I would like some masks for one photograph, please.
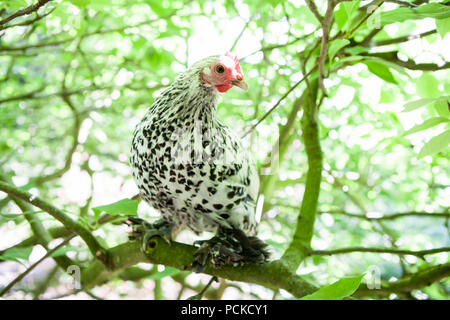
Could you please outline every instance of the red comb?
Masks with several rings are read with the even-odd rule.
[[[227,52],[226,51],[225,56],[227,56],[234,60],[234,61],[237,65],[239,62],[237,56],[229,52]]]
[[[226,52],[225,55],[226,56],[230,58],[235,62],[235,67],[237,72],[238,71],[239,73],[243,73],[242,72],[239,61],[236,55],[233,54],[229,52]]]

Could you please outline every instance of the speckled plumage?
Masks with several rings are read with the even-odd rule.
[[[247,150],[243,148],[239,139],[215,117],[219,93],[217,89],[201,80],[201,71],[221,58],[213,55],[198,62],[177,77],[173,83],[159,95],[135,129],[131,152],[131,163],[133,175],[141,194],[142,199],[161,212],[163,219],[177,227],[186,226],[195,232],[209,231],[214,232],[220,227],[241,229],[248,235],[254,235],[256,226],[255,217],[255,203],[257,199],[259,183],[257,172]]]

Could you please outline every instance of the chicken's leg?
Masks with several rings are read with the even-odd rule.
[[[125,223],[130,226],[131,226],[132,230],[129,235],[129,240],[142,239],[142,251],[147,252],[148,248],[148,244],[150,239],[155,236],[159,236],[163,239],[170,244],[172,240],[172,233],[173,225],[166,221],[161,219],[152,224],[140,218],[133,216],[129,216]]]
[[[194,254],[194,261],[192,265],[193,272],[202,272],[205,268],[209,260],[211,260],[212,266],[216,268],[226,265],[238,266],[247,263],[254,263],[261,264],[267,262],[270,255],[267,249],[267,245],[257,237],[252,236],[250,237],[246,236],[242,230],[234,228],[227,228],[219,227],[218,234],[209,240],[201,241],[197,241],[193,244],[200,247]]]

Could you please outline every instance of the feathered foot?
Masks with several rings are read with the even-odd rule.
[[[172,233],[173,225],[165,220],[159,220],[152,224],[140,218],[133,216],[129,216],[125,223],[132,228],[132,230],[129,235],[130,240],[142,239],[142,248],[143,252],[148,252],[148,244],[150,239],[155,236],[159,236],[164,239],[167,243],[171,244],[172,238]]]
[[[230,229],[220,228],[217,235],[210,239],[202,241],[197,241],[193,244],[200,247],[194,254],[194,261],[192,265],[193,271],[198,273],[203,272],[208,261],[211,260],[212,265],[215,269],[225,265],[239,266],[248,263],[254,263],[261,264],[267,262],[270,256],[267,246],[263,241],[258,238],[253,236],[249,237],[245,235],[243,231],[238,229]]]

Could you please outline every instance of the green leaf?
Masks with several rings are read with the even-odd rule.
[[[368,61],[372,61],[383,65],[390,69],[392,69],[398,72],[399,73],[409,77],[409,75],[405,70],[404,68],[396,64],[386,60],[376,57],[365,56],[364,59],[364,60]]]
[[[416,8],[409,8],[401,7],[393,10],[387,11],[381,13],[380,21],[383,26],[394,23],[402,22],[408,20],[420,20],[426,18],[445,19],[450,17],[450,7],[442,4],[436,3],[432,3],[428,4],[422,5]]]
[[[340,30],[344,30],[345,31],[349,29],[354,13],[356,12],[360,5],[360,0],[353,0],[355,1],[347,2],[342,2],[339,4],[339,8],[334,13],[335,19],[338,26]]]
[[[436,77],[429,73],[423,73],[421,77],[419,77],[416,81],[416,87],[418,95],[419,95],[424,98],[436,98],[442,95],[438,88],[439,86],[439,82],[436,78]]]
[[[392,90],[382,89],[380,93],[380,96],[379,103],[390,103],[395,101],[395,97],[396,97],[393,91]]]
[[[401,111],[403,112],[409,112],[419,108],[427,105],[435,101],[436,101],[436,99],[428,98],[425,98],[421,99],[409,102],[404,105],[404,110]]]
[[[0,256],[0,260],[14,261],[19,263],[23,263],[18,259],[27,260],[28,260],[31,253],[33,249],[33,247],[24,247],[22,248],[12,248],[7,250],[1,255]]]
[[[155,13],[159,16],[163,16],[168,14],[171,10],[171,9],[166,8],[161,5],[162,1],[158,0],[146,0],[146,2]]]
[[[445,131],[439,135],[434,137],[427,142],[424,146],[419,153],[418,158],[420,159],[424,157],[429,155],[433,155],[441,151],[450,145],[450,130],[446,130],[448,131]]]
[[[430,3],[418,7],[414,9],[422,18],[429,18],[427,17],[438,19],[442,19],[449,18],[450,16],[450,8],[448,5],[437,3]]]
[[[389,69],[389,68],[382,64],[374,61],[365,61],[362,63],[366,64],[369,70],[370,71],[377,76],[386,81],[395,84],[397,84],[397,82]]]
[[[404,133],[404,137],[405,136],[418,132],[428,129],[437,125],[441,123],[448,122],[450,122],[450,120],[445,118],[439,117],[434,117],[424,121],[424,122],[416,126],[415,126]]]
[[[283,1],[281,0],[268,0],[267,2],[274,8]]]
[[[32,214],[41,213],[44,211],[40,210],[38,211],[28,211],[16,214],[4,213],[0,213],[0,216],[5,217],[3,218],[14,219],[23,216],[25,214]]]
[[[317,291],[300,299],[301,300],[340,300],[351,295],[356,291],[359,286],[364,275],[365,274],[355,277],[349,277],[343,278],[332,284],[321,288]]]
[[[333,60],[334,57],[337,52],[345,46],[349,44],[350,42],[350,40],[346,39],[336,39],[330,43],[328,51],[328,55],[330,60]]]
[[[343,7],[343,3],[340,3],[338,9],[334,11],[334,17],[339,29],[344,31],[344,27],[347,21],[347,13],[344,6]]]
[[[64,255],[68,252],[86,252],[87,250],[88,249],[77,247],[71,246],[67,246],[58,249],[49,256],[52,257],[56,257]]]
[[[92,209],[94,212],[96,218],[98,218],[101,212],[105,212],[111,215],[125,214],[126,215],[137,215],[138,204],[137,202],[130,199],[126,198],[110,204],[102,206],[99,206]]]
[[[347,14],[347,17],[350,19],[355,11],[359,8],[360,4],[360,0],[354,0],[350,2],[343,2],[342,4]]]
[[[449,118],[450,116],[450,104],[449,100],[445,99],[438,99],[433,105],[433,106],[437,112],[440,117]]]
[[[14,0],[12,1],[7,1],[6,4],[2,4],[2,5],[6,5],[6,9],[7,8],[12,11],[16,11],[20,9],[24,8],[28,6],[27,2],[24,0]]]
[[[84,8],[88,5],[90,4],[91,0],[69,0],[69,2],[76,6],[80,8]]]
[[[445,18],[447,19],[437,19],[435,20],[436,26],[437,31],[441,37],[442,38],[444,38],[446,34],[450,32],[450,18]]]
[[[364,52],[368,52],[368,48],[361,46],[356,46],[352,47],[348,47],[344,49],[344,51],[350,53],[352,55],[359,55],[359,54]]]
[[[14,214],[4,213],[0,213],[0,217],[1,216],[8,219],[14,219],[22,216],[22,214]]]
[[[165,277],[172,276],[173,276],[181,272],[180,270],[175,268],[169,267],[164,267],[166,268],[162,271],[154,274],[150,276],[146,277],[146,279],[159,280]]]

